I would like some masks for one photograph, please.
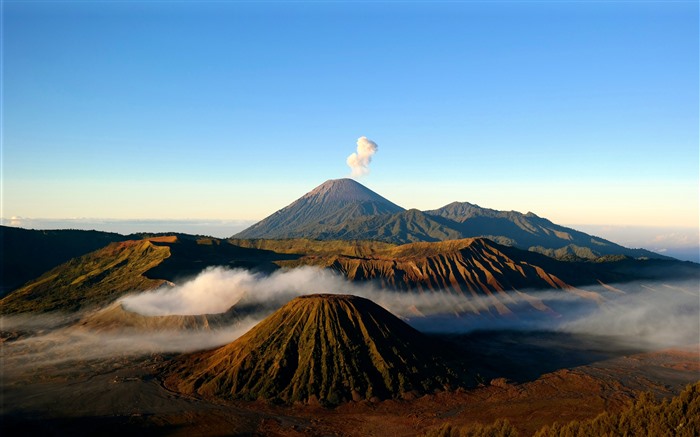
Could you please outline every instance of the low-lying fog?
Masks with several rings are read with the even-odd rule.
[[[296,296],[317,293],[345,293],[369,298],[424,332],[466,333],[475,331],[508,329],[557,332],[608,337],[612,343],[651,349],[698,343],[700,336],[700,295],[698,279],[677,282],[611,284],[568,290],[526,290],[488,294],[460,295],[453,291],[414,293],[385,291],[370,283],[351,283],[330,271],[309,267],[279,271],[270,275],[216,267],[207,269],[195,277],[177,286],[127,296],[119,300],[126,310],[149,316],[223,313],[230,308],[246,308],[245,315],[230,327],[212,331],[146,332],[128,329],[95,332],[88,329],[76,329],[71,326],[82,315],[5,316],[0,321],[3,332],[30,332],[17,340],[5,342],[0,355],[6,379],[14,373],[72,361],[167,352],[182,352],[212,348],[235,340],[271,312]]]
[[[202,314],[226,312],[233,305],[271,304],[281,306],[295,296],[318,293],[342,293],[362,296],[374,301],[421,330],[431,332],[466,332],[486,329],[521,328],[619,336],[655,344],[669,345],[697,341],[700,322],[700,289],[698,280],[658,283],[645,282],[594,286],[581,289],[536,291],[532,290],[465,295],[451,291],[415,293],[395,292],[379,289],[373,283],[353,284],[331,271],[308,267],[279,271],[268,276],[243,269],[208,268],[196,277],[178,286],[126,297],[121,301],[126,309],[145,315]]]

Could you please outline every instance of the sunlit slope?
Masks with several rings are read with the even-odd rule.
[[[381,286],[399,290],[449,290],[459,293],[480,293],[490,291],[507,291],[519,288],[531,288],[544,289],[569,287],[567,283],[556,275],[548,272],[538,265],[507,255],[502,251],[503,247],[486,239],[476,238],[429,243],[414,243],[398,246],[386,246],[366,257],[341,255],[310,256],[283,263],[288,266],[299,265],[317,265],[335,270],[351,280],[359,281],[368,280],[377,280]]]
[[[279,268],[272,261],[299,258],[294,255],[279,254],[269,251],[234,246],[225,241],[209,238],[183,238],[175,236],[161,236],[140,240],[132,240],[111,244],[104,248],[71,260],[51,270],[0,300],[0,313],[63,311],[73,311],[105,305],[127,293],[154,289],[168,282],[177,282],[193,276],[210,266],[236,267],[269,271]]]
[[[700,266],[696,264],[664,260],[637,260],[624,257],[601,258],[596,261],[564,262],[536,253],[498,244],[484,237],[440,242],[375,246],[365,255],[337,255],[318,252],[278,264],[289,267],[307,265],[318,266],[336,271],[348,279],[359,283],[370,282],[376,287],[391,290],[418,292],[424,294],[423,305],[452,301],[451,296],[466,296],[454,310],[459,313],[496,313],[504,315],[520,311],[521,305],[539,312],[552,310],[540,300],[539,291],[560,291],[577,298],[585,299],[592,303],[603,303],[606,293],[620,293],[619,289],[608,284],[616,284],[627,292],[641,291],[651,284],[672,280],[700,278]]]
[[[327,255],[339,255],[355,257],[368,257],[376,254],[383,253],[387,250],[397,246],[396,244],[376,241],[364,240],[317,240],[305,238],[283,239],[236,239],[232,238],[227,240],[231,244],[241,247],[272,251],[282,254],[318,256]]]
[[[234,309],[220,314],[184,315],[168,315],[154,316],[138,314],[125,308],[119,301],[87,316],[79,321],[76,326],[88,329],[92,332],[130,329],[140,331],[179,331],[183,330],[196,331],[207,331],[228,326],[236,322],[239,318]]]
[[[700,277],[700,266],[696,264],[662,260],[636,260],[623,257],[600,258],[597,262],[564,262],[536,253],[497,244],[487,239],[479,238],[399,245],[372,241],[320,241],[304,239],[276,240],[224,240],[196,237],[159,236],[147,239],[114,243],[104,248],[62,264],[0,300],[0,312],[5,314],[23,312],[72,311],[95,307],[102,307],[127,293],[154,289],[168,282],[182,283],[212,265],[269,273],[281,267],[314,266],[329,269],[356,283],[371,282],[373,286],[398,291],[439,292],[446,294],[489,297],[500,313],[507,313],[511,293],[547,290],[562,290],[595,299],[596,295],[580,292],[589,286],[604,287],[608,284],[635,283],[640,288],[645,282]]]
[[[185,356],[173,367],[166,379],[166,386],[177,391],[209,397],[280,400],[286,402],[317,400],[322,403],[333,404],[352,399],[387,398],[442,389],[451,381],[450,372],[435,358],[433,350],[424,336],[379,306],[366,299],[345,295],[312,295],[296,298],[261,322],[238,340],[216,350]]]
[[[170,249],[166,246],[158,246],[147,240],[113,243],[102,249],[71,260],[53,269],[0,300],[0,309],[1,313],[64,311],[74,311],[106,303],[130,291],[155,289],[167,281],[160,279],[150,279],[144,274],[157,266],[170,256]]]
[[[0,260],[0,297],[53,268],[71,259],[88,253],[104,247],[114,242],[130,239],[120,234],[95,231],[71,230],[30,230],[5,226],[0,226],[0,246],[2,253]]]

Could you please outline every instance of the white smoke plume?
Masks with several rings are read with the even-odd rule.
[[[357,152],[351,154],[346,161],[352,172],[351,177],[359,177],[369,173],[369,165],[372,159],[373,155],[377,152],[378,148],[377,144],[366,137],[362,136],[357,141]]]

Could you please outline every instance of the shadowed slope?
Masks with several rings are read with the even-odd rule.
[[[383,287],[394,290],[441,291],[443,295],[456,294],[487,296],[499,313],[509,313],[511,291],[535,289],[562,289],[595,299],[595,293],[581,293],[573,287],[676,278],[697,278],[700,265],[666,260],[636,260],[619,257],[600,258],[598,262],[562,262],[540,254],[500,245],[482,238],[411,244],[398,246],[387,243],[364,241],[260,240],[220,240],[208,238],[181,239],[175,236],[161,236],[143,240],[117,243],[59,266],[0,300],[0,313],[74,311],[108,304],[127,293],[153,289],[167,282],[179,283],[211,266],[248,269],[257,272],[272,272],[280,267],[317,266],[332,269],[352,281],[376,281]],[[538,310],[546,309],[535,300],[529,299]],[[480,307],[462,310],[479,313]]]
[[[333,404],[352,399],[387,398],[442,389],[451,379],[448,370],[435,359],[424,336],[379,306],[364,298],[346,295],[310,295],[296,298],[257,325],[242,337],[230,344],[216,350],[184,356],[172,369],[165,382],[169,388],[182,392],[210,397],[277,400],[288,402],[317,400],[325,404]]]
[[[396,213],[404,210],[400,207],[351,179],[328,180],[289,205],[238,234],[234,238],[283,238],[306,237],[310,232],[328,226],[335,226],[360,217],[364,217]]]
[[[501,211],[485,208],[466,202],[453,202],[441,208],[424,212],[431,217],[444,219],[448,226],[459,232],[463,238],[474,237],[487,237],[499,243],[537,252],[560,259],[593,259],[601,256],[614,254],[635,257],[647,257],[665,259],[669,258],[659,254],[642,249],[630,249],[601,238],[589,235],[571,228],[558,225],[531,212],[525,214],[515,211]]]
[[[304,230],[307,237],[321,239],[374,240],[397,244],[417,242],[426,242],[450,240],[463,238],[461,233],[441,223],[435,218],[416,209],[412,209],[392,214],[388,214],[365,217],[360,217],[334,225],[327,225],[320,228]]]
[[[454,202],[438,209],[423,212],[413,209],[405,210],[351,179],[339,179],[326,182],[289,205],[233,237],[239,239],[278,239],[301,238],[324,240],[374,240],[397,244],[451,240],[464,238],[485,237],[502,244],[534,251],[563,260],[595,259],[607,255],[622,255],[638,258],[669,258],[643,249],[630,249],[600,238],[553,223],[532,213],[523,214],[515,211],[499,211],[481,207],[465,202]]]

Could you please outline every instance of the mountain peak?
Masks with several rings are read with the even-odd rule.
[[[325,226],[341,225],[358,218],[402,212],[402,208],[354,180],[345,178],[329,180],[318,186],[292,203],[245,230],[235,235],[236,238],[291,238],[308,236],[308,232],[312,232]]]
[[[296,299],[302,302],[321,301],[326,301],[330,302],[339,301],[368,300],[357,296],[344,294],[318,293],[320,294],[315,294],[298,296]]]
[[[322,294],[295,298],[235,341],[216,350],[184,356],[166,378],[166,386],[177,391],[209,397],[256,399],[274,399],[286,402],[320,402],[324,404],[336,404],[350,399],[395,398],[413,392],[428,392],[443,388],[452,378],[448,369],[435,358],[433,344],[420,333],[372,301],[357,296]]]
[[[318,186],[303,196],[302,199],[309,199],[315,202],[323,203],[328,202],[340,202],[344,203],[351,202],[377,202],[394,205],[394,204],[358,182],[352,179],[346,178],[340,179],[331,179]]]

